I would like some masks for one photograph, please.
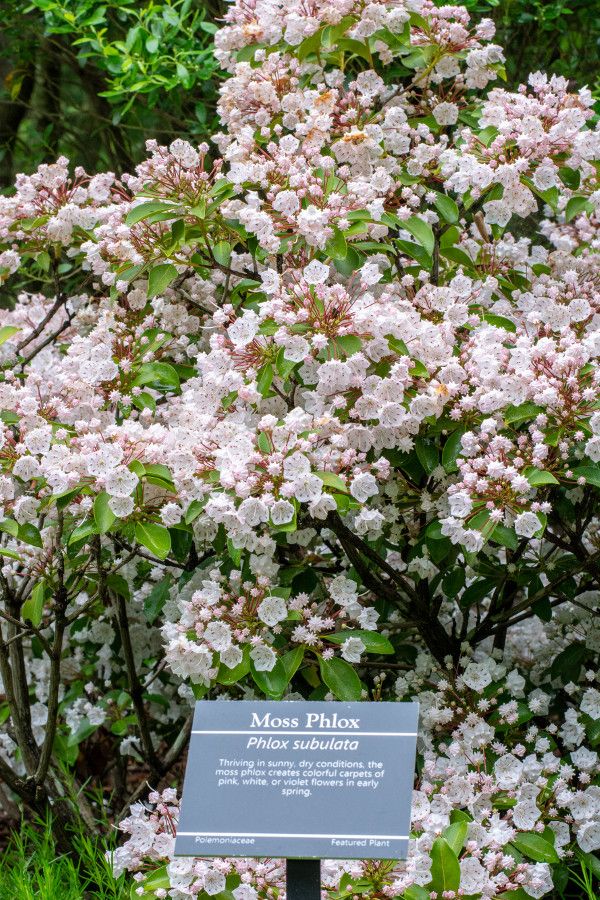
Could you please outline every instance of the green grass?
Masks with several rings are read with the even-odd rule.
[[[74,837],[75,852],[70,855],[61,854],[56,848],[51,823],[47,821],[33,824],[24,821],[19,832],[14,832],[7,847],[0,856],[0,900],[128,900],[130,887],[125,887],[125,877],[115,880],[104,855],[108,845],[105,840],[82,833]]]

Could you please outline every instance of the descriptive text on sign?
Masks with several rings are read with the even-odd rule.
[[[403,859],[407,854],[419,704],[386,702],[341,702],[197,701],[175,848],[177,856],[224,856],[314,858],[370,858]]]

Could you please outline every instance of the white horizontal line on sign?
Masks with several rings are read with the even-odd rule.
[[[316,834],[273,833],[261,833],[255,832],[249,833],[227,832],[198,832],[178,831],[177,834],[181,836],[225,837],[271,837],[292,838],[317,839],[324,838],[351,839],[408,840],[410,836],[404,835],[397,836],[393,835],[364,835]]]
[[[350,731],[322,731],[318,730],[310,731],[294,731],[283,729],[267,731],[263,730],[215,730],[201,729],[199,730],[193,730],[192,734],[220,735],[227,734],[252,735],[275,735],[277,736],[298,735],[319,737],[326,736],[353,736],[357,737],[370,736],[375,736],[379,737],[386,736],[402,736],[413,737],[417,736],[417,732],[372,732]]]

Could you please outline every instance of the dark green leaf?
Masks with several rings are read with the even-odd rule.
[[[361,700],[362,688],[360,680],[354,668],[346,661],[336,657],[326,660],[320,657],[319,662],[322,681],[336,698],[343,701]]]
[[[172,281],[177,277],[178,273],[176,267],[172,264],[166,263],[157,265],[150,271],[148,279],[148,297],[151,299],[163,293]]]
[[[106,492],[101,492],[96,498],[94,502],[94,518],[99,534],[105,534],[110,528],[115,521],[116,517],[108,505],[110,498]]]
[[[153,554],[160,559],[165,559],[167,556],[171,547],[171,538],[168,530],[165,526],[154,523],[146,522],[138,522],[135,527],[135,535],[137,542],[146,548]]]
[[[144,602],[144,613],[147,621],[151,624],[158,618],[169,596],[170,588],[172,584],[171,578],[167,576],[155,585],[150,593]]]
[[[444,892],[450,891],[457,892],[460,882],[460,867],[456,853],[444,838],[440,837],[435,840],[430,853],[432,861],[431,872],[431,888],[440,895]]]
[[[559,863],[559,858],[553,845],[546,840],[542,835],[535,833],[519,833],[512,839],[511,843],[524,855],[536,862],[555,863]]]

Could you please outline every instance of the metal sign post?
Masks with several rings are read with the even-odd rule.
[[[287,900],[320,900],[321,886],[321,864],[319,859],[286,859],[286,892]]]

